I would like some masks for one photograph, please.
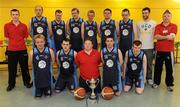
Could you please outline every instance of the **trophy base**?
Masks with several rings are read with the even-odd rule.
[[[98,103],[98,97],[96,96],[89,96],[87,100],[88,100],[88,102],[94,103]]]

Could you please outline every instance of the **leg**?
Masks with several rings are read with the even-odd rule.
[[[65,81],[60,77],[59,77],[56,82],[55,87],[55,92],[58,93],[59,93],[65,89],[66,85]]]
[[[160,85],[161,79],[162,70],[163,64],[163,60],[164,62],[163,57],[163,53],[157,52],[155,64],[154,73],[154,84],[159,85]]]
[[[30,85],[30,77],[28,65],[28,56],[27,51],[23,51],[25,52],[20,53],[18,58],[21,69],[23,81],[25,86],[28,88],[32,87]]]
[[[141,95],[144,91],[144,79],[143,70],[142,70],[139,77],[135,80],[136,92],[137,94]]]
[[[85,80],[81,77],[79,77],[79,86],[85,89],[87,94],[88,92],[92,91],[91,90],[88,85],[87,86],[86,80]]]
[[[46,97],[53,95],[52,94],[52,90],[50,85],[49,87],[47,87],[43,88],[44,94]]]
[[[166,56],[165,62],[166,70],[166,79],[165,79],[167,87],[168,86],[173,86],[174,84],[173,83],[174,79],[173,74],[173,68],[174,64],[173,66],[174,61],[173,63],[174,59],[173,61],[174,57],[172,52],[168,52]]]
[[[73,77],[69,78],[69,80],[67,82],[67,87],[72,93],[75,89],[75,85],[74,78]]]
[[[17,69],[17,64],[18,62],[16,54],[17,55],[15,52],[8,52],[8,71],[9,75],[8,80],[8,86],[7,91],[8,91],[12,90],[15,86],[16,73]]]
[[[39,98],[42,97],[43,92],[41,88],[36,88],[35,91],[35,98]]]
[[[125,78],[125,83],[124,90],[125,92],[129,92],[133,84],[133,79],[131,79],[127,74]]]

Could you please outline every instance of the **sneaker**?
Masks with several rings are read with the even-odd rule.
[[[172,86],[168,86],[167,89],[169,92],[173,92],[173,87]]]
[[[157,84],[153,84],[152,87],[152,88],[157,89],[159,86]]]
[[[57,89],[55,89],[56,94],[57,93],[60,93],[61,91]]]
[[[153,81],[154,80],[150,79],[148,81],[147,79],[147,83],[150,85],[153,85]]]

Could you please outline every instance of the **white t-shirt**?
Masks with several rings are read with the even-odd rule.
[[[153,49],[154,47],[153,39],[154,37],[154,32],[156,24],[157,23],[153,20],[146,21],[142,20],[138,23],[138,33],[139,39],[142,43],[142,49]]]

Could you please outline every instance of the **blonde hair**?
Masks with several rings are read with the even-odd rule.
[[[42,40],[46,41],[45,36],[42,34],[38,34],[34,36],[34,41],[36,41],[36,39],[40,38],[38,39],[44,39]]]

